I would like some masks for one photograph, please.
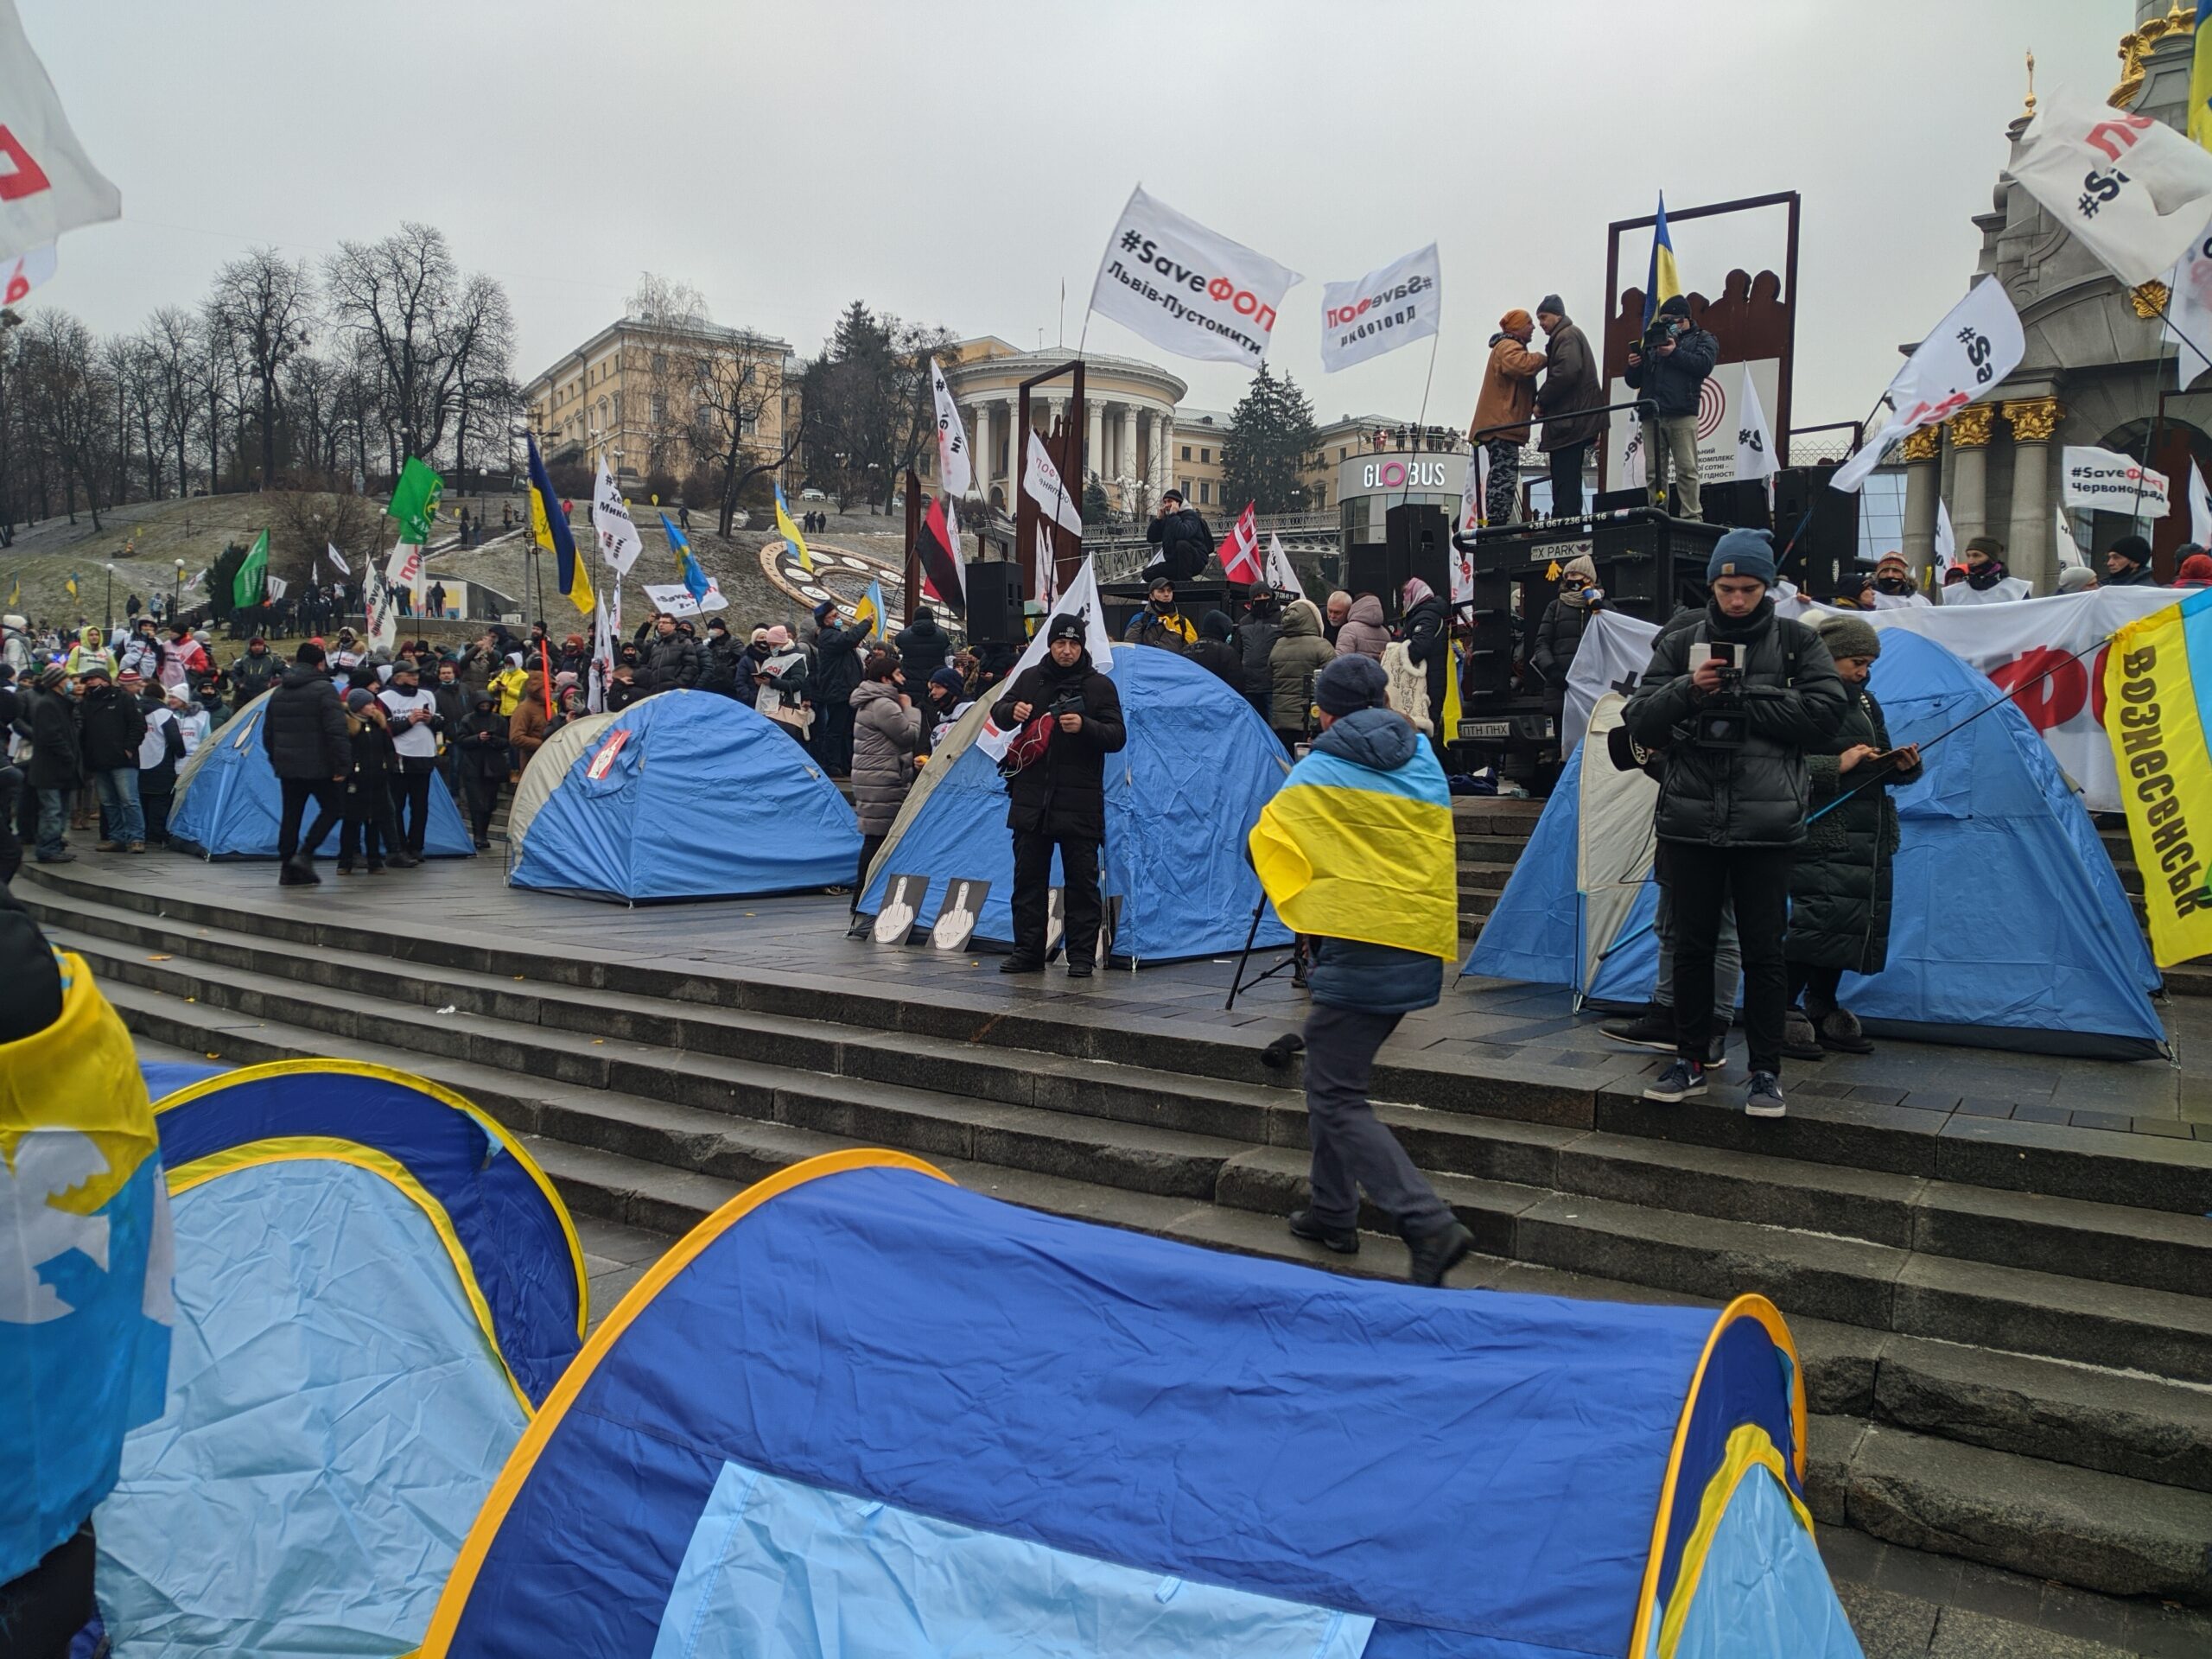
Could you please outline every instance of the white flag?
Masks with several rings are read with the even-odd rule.
[[[1085,645],[1094,665],[1101,673],[1109,671],[1113,652],[1091,556],[1086,556],[1078,574],[1054,601],[1009,677],[1009,682],[1045,657],[1052,620],[1064,614],[1077,615],[1084,620],[1086,633]]]
[[[1306,597],[1297,570],[1283,546],[1278,533],[1271,532],[1266,555],[1265,578],[1268,588],[1276,593],[1294,594],[1300,600]]]
[[[367,648],[388,652],[397,639],[397,609],[385,579],[376,569],[372,561],[365,561],[362,591]]]
[[[1624,469],[1620,488],[1647,489],[1649,486],[1644,442],[1645,436],[1639,412],[1632,410],[1627,414],[1628,431],[1624,454]]]
[[[1933,551],[1938,575],[1947,571],[1956,563],[1956,547],[1955,536],[1946,504],[1939,497],[1936,523],[1934,535]]]
[[[1255,368],[1264,360],[1282,296],[1300,276],[1259,253],[1230,241],[1149,197],[1141,188],[1135,189],[1110,237],[1094,286],[1089,308],[1127,326],[1154,345],[1184,357],[1236,362]]]
[[[1456,533],[1470,533],[1480,526],[1486,493],[1489,459],[1486,446],[1474,445],[1467,462]]]
[[[1058,593],[1057,576],[1057,562],[1049,528],[1040,518],[1036,524],[1033,550],[1034,571],[1033,589],[1039,599],[1049,607],[1056,601]]]
[[[2060,500],[2063,506],[2115,512],[2138,519],[2164,518],[2171,511],[2170,482],[2165,475],[2142,465],[2126,454],[2093,446],[2062,446],[2062,486]]]
[[[2190,245],[2164,278],[2171,293],[2163,332],[2164,340],[2176,344],[2181,355],[2178,380],[2183,386],[2212,365],[2212,226],[2208,226]]]
[[[1734,477],[1739,480],[1758,480],[1770,477],[1780,470],[1771,430],[1761,405],[1749,361],[1743,365]]]
[[[120,194],[92,165],[75,139],[52,84],[25,35],[14,0],[0,0],[0,260],[13,261],[18,256],[51,246],[65,231],[120,217]]]
[[[1889,446],[1912,432],[1942,421],[1993,390],[2018,365],[2024,353],[2024,337],[2016,309],[1998,278],[1991,276],[1981,279],[1922,342],[1891,383],[1887,395],[1893,410],[1882,429],[1837,469],[1829,480],[1834,488],[1858,492]]]
[[[1324,372],[1336,372],[1438,333],[1440,321],[1440,263],[1437,245],[1433,243],[1356,281],[1325,284],[1321,357]]]
[[[2133,287],[2166,274],[2212,219],[2212,156],[2180,132],[2155,119],[2098,105],[2082,106],[2061,92],[2047,98],[2021,136],[2008,171],[2048,213],[2124,283]]]
[[[2087,561],[2082,552],[2066,514],[2065,508],[2062,505],[2056,509],[2056,550],[2061,568],[2087,565]]]
[[[1079,499],[1071,496],[1039,435],[1033,429],[1029,433],[1023,488],[1051,519],[1080,539],[1084,532]]]
[[[264,588],[267,601],[272,603],[283,598],[287,591],[289,584],[280,578],[269,575],[264,576]]]
[[[606,606],[605,595],[595,591],[592,655],[588,672],[587,706],[590,713],[604,712],[606,690],[609,681],[615,654]]]
[[[351,575],[350,569],[343,556],[334,543],[327,543],[327,556],[331,563],[341,575]]]
[[[11,307],[21,303],[34,289],[53,278],[58,265],[56,249],[50,245],[28,251],[10,260],[0,261],[0,304]]]
[[[641,539],[619,490],[603,460],[600,462],[594,489],[592,519],[603,559],[619,575],[626,575],[641,549]]]
[[[397,543],[387,561],[384,576],[387,593],[405,587],[418,601],[421,595],[422,578],[426,562],[422,546],[404,543]]]
[[[969,492],[973,480],[968,439],[955,402],[937,360],[932,356],[929,360],[937,422],[941,493],[949,498],[957,498]]]
[[[687,617],[701,614],[702,605],[682,582],[664,584],[642,584],[645,591],[656,610],[676,617]]]
[[[2187,480],[2190,515],[2190,542],[2199,549],[2212,548],[2212,492],[2209,490],[2200,465],[2193,460],[2190,462]]]

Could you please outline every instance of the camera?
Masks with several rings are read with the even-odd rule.
[[[1744,677],[1732,645],[1716,643],[1710,647],[1719,671],[1719,683],[1695,715],[1691,741],[1699,747],[1716,750],[1732,750],[1743,748],[1747,736],[1747,712],[1744,702]]]
[[[1056,721],[1061,716],[1071,714],[1081,715],[1087,712],[1084,698],[1080,688],[1070,688],[1058,693],[1045,711],[1047,717]]]
[[[1661,346],[1675,340],[1681,330],[1681,320],[1670,315],[1660,315],[1655,316],[1644,334],[1640,349],[1645,354],[1653,353]]]

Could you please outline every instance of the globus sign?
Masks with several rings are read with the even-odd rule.
[[[1393,495],[1408,491],[1424,497],[1457,496],[1462,492],[1468,461],[1465,454],[1379,453],[1365,454],[1353,454],[1339,465],[1337,496],[1339,500],[1367,495]]]

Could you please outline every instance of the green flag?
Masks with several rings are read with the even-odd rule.
[[[244,609],[264,603],[265,580],[267,575],[269,537],[265,528],[258,536],[235,574],[232,596],[234,607]]]
[[[433,468],[418,458],[410,457],[406,461],[385,512],[400,524],[400,540],[416,545],[427,544],[442,489],[442,479]]]

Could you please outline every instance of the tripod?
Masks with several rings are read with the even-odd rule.
[[[1302,944],[1294,935],[1283,959],[1263,970],[1247,983],[1243,976],[1255,949],[1257,929],[1267,906],[1264,896],[1255,906],[1247,938],[1238,957],[1224,1011],[1232,1011],[1238,995],[1246,990],[1251,989],[1287,969],[1292,970],[1294,985],[1303,987],[1306,980],[1306,965]]]

